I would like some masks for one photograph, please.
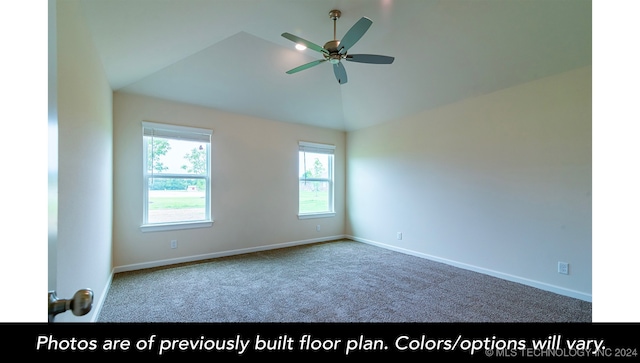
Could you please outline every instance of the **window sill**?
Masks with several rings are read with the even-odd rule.
[[[299,214],[298,217],[300,219],[304,219],[323,218],[333,217],[335,216],[335,212],[328,212],[326,213],[315,213],[303,214]]]
[[[156,224],[152,224],[142,225],[140,228],[142,232],[153,232],[173,230],[189,229],[200,228],[204,228],[211,227],[214,221],[212,220],[210,221],[184,222],[174,223]]]

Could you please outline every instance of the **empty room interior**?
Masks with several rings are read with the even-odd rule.
[[[294,257],[336,242],[382,252],[363,272],[355,260],[332,258],[364,284],[347,296],[367,295],[368,277],[397,255],[410,258],[409,277],[421,274],[420,261],[502,281],[591,305],[592,294],[592,1],[413,0],[249,1],[49,0],[49,214],[48,288],[63,300],[88,287],[92,293],[92,308],[81,315],[68,311],[55,315],[58,322],[98,322],[120,275],[221,261],[242,263],[242,256],[264,256],[275,276]],[[364,306],[357,316],[340,310],[340,293],[336,301],[326,302],[325,312],[341,321],[392,318],[392,314],[367,316]],[[384,295],[390,301],[414,298],[408,284]],[[464,315],[473,305],[466,309],[438,310],[449,321],[475,318]],[[446,280],[444,271],[437,281],[418,281],[446,295]],[[279,288],[260,278],[261,298]],[[300,309],[290,319],[303,319],[305,299],[299,299]],[[212,279],[205,290],[230,287]],[[321,282],[316,259],[306,261]],[[293,276],[305,275],[305,260],[299,264]],[[500,311],[483,311],[485,318],[500,317]]]

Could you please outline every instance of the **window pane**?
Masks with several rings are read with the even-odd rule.
[[[323,178],[327,179],[329,176],[329,159],[333,155],[315,153],[305,152],[299,152],[299,175],[301,179],[308,178]]]
[[[329,186],[329,182],[309,181],[300,181],[299,188],[299,213],[303,214],[306,213],[313,213],[330,212],[329,207],[330,190]]]
[[[156,174],[161,173],[184,174],[193,174],[206,175],[207,171],[207,166],[206,162],[207,158],[206,151],[207,144],[199,142],[155,137],[147,137],[148,146],[147,153],[147,172]]]
[[[164,223],[205,220],[206,216],[206,181],[202,179],[156,178],[149,178],[148,203],[148,223]]]

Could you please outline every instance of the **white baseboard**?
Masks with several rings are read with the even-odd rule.
[[[589,302],[592,302],[592,295],[585,293],[557,286],[546,283],[488,269],[438,257],[378,242],[348,235],[345,238],[355,241],[369,244],[387,249],[438,262],[495,277],[514,282],[519,283],[555,293]]]
[[[232,250],[218,252],[177,258],[154,261],[142,263],[119,266],[113,268],[112,275],[116,273],[172,265],[181,263],[192,262],[216,258],[243,254],[263,251],[295,246],[348,238],[343,235],[338,235],[336,236],[332,236],[281,243],[255,247]]]
[[[100,294],[101,298],[96,302],[95,300],[92,307],[91,316],[90,322],[94,323],[98,321],[99,316],[105,300],[107,296],[112,283],[114,273],[112,269],[112,273],[109,276],[108,280],[103,290],[102,294]]]

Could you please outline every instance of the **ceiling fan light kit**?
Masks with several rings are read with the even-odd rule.
[[[363,36],[372,24],[372,21],[368,17],[363,17],[354,24],[347,32],[341,40],[338,40],[336,36],[336,23],[341,15],[341,10],[334,9],[329,12],[329,17],[334,21],[334,39],[327,42],[322,47],[314,43],[307,40],[286,32],[282,34],[283,37],[322,54],[323,58],[302,65],[285,72],[288,74],[293,74],[298,72],[328,61],[333,67],[335,77],[340,85],[347,83],[347,74],[341,60],[361,63],[378,64],[390,64],[394,62],[394,57],[374,54],[348,54],[348,50]]]

